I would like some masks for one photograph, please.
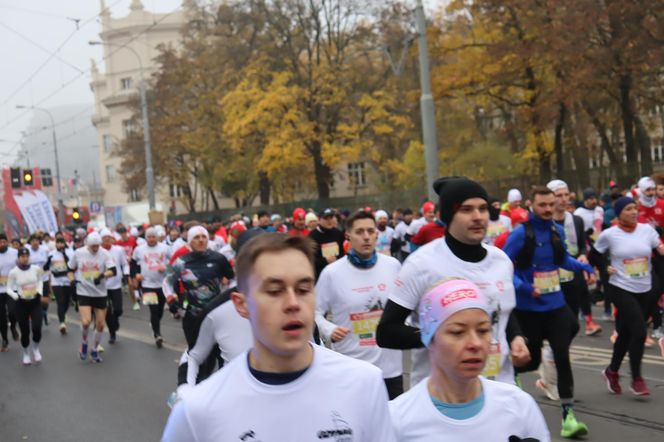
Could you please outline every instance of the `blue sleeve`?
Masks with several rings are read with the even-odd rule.
[[[523,247],[525,243],[525,229],[523,225],[519,225],[511,232],[510,232],[503,250],[508,256],[512,262],[515,262],[518,255]]]
[[[525,243],[525,229],[523,225],[519,225],[510,233],[503,250],[514,264]],[[513,278],[513,282],[516,293],[518,293],[529,296],[532,294],[533,290],[532,284],[526,279],[523,276],[519,270],[515,269]]]

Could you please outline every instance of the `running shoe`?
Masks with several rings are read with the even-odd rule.
[[[91,360],[95,363],[100,363],[103,361],[101,357],[99,355],[97,351],[93,350],[90,355],[91,356]]]
[[[663,337],[658,340],[658,343],[662,357],[663,359],[664,357],[664,337]]]
[[[100,344],[98,344],[96,348],[96,351],[99,353],[103,353],[105,351],[104,347]]]
[[[585,332],[586,336],[592,336],[596,335],[602,331],[602,327],[592,321],[591,321],[586,324]]]
[[[633,379],[630,389],[633,394],[637,396],[647,396],[651,394],[645,383],[642,377],[637,377]]]
[[[556,386],[548,385],[544,380],[540,378],[535,382],[535,386],[545,394],[547,398],[553,401],[558,401],[559,399],[558,391]]]
[[[588,429],[585,423],[577,421],[574,415],[574,412],[570,409],[567,414],[565,418],[562,422],[562,426],[561,430],[560,435],[565,438],[573,438],[585,435],[588,433]]]
[[[651,348],[655,345],[655,341],[651,338],[648,336],[647,336],[644,342],[644,346],[647,348]]]
[[[523,390],[523,387],[520,376],[518,373],[515,373],[514,375],[515,385],[521,389]]]
[[[140,304],[137,302],[135,302],[132,307],[133,310],[135,311],[139,311],[140,309]]]
[[[66,335],[67,333],[67,328],[65,323],[60,323],[59,330],[61,335]]]
[[[116,334],[110,334],[110,336],[108,342],[108,343],[112,345],[116,343]]]
[[[87,343],[83,343],[81,346],[79,353],[79,355],[80,359],[84,361],[87,359],[88,349],[88,345]]]
[[[7,352],[8,350],[8,341],[5,339],[3,339],[2,342],[2,344],[0,348],[0,352]]]
[[[33,345],[31,349],[32,355],[32,360],[37,364],[41,363],[43,358],[38,347],[39,346]]]
[[[618,372],[611,371],[608,367],[602,371],[602,375],[607,383],[607,387],[610,392],[614,394],[621,394],[622,390],[619,381],[620,376]]]
[[[163,346],[163,338],[161,336],[157,336],[156,338],[155,336],[155,343],[157,348],[162,348]]]
[[[26,348],[24,348],[23,351],[22,363],[24,366],[28,366],[32,364],[32,360],[30,356],[29,350]]]
[[[664,333],[662,333],[662,329],[661,328],[658,328],[654,329],[651,335],[651,338],[655,340],[657,340],[663,337],[664,337]]]

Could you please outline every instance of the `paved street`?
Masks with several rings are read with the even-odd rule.
[[[180,324],[166,312],[162,326],[166,344],[164,349],[158,351],[152,342],[147,309],[137,312],[129,310],[123,318],[119,342],[114,347],[105,343],[104,363],[98,365],[80,362],[76,354],[80,336],[76,324],[70,324],[70,334],[64,337],[59,336],[53,317],[50,326],[45,328],[42,349],[45,361],[42,365],[25,368],[20,366],[18,343],[12,343],[10,352],[0,355],[0,442],[26,441],[157,441],[168,415],[167,396],[174,389],[177,360],[184,346]],[[610,355],[609,333],[612,323],[600,322],[605,329],[599,337],[589,338],[583,336],[576,339],[573,354],[577,398],[576,415],[590,426],[590,436],[586,440],[605,441],[658,441],[664,439],[664,424],[662,412],[664,405],[664,361],[655,348],[646,350],[644,373],[653,395],[647,400],[634,399],[628,391],[621,396],[611,396],[598,372],[608,363]],[[524,387],[538,400],[547,419],[554,440],[562,440],[558,435],[561,417],[559,406],[538,393],[534,387],[535,374],[523,376]],[[623,389],[628,390],[628,378],[623,378]],[[627,373],[627,360],[623,370]]]

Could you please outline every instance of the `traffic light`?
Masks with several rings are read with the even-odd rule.
[[[53,181],[51,171],[52,170],[48,168],[44,168],[40,170],[40,172],[41,182],[43,187],[49,187],[53,186]]]
[[[13,188],[20,188],[21,186],[21,169],[19,168],[11,168],[10,170],[11,186]]]
[[[79,208],[73,208],[72,211],[72,218],[74,222],[74,223],[79,224],[83,222],[83,221]]]
[[[27,187],[29,186],[33,186],[34,183],[32,171],[26,168],[23,172],[23,185]]]

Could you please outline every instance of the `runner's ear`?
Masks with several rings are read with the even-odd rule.
[[[231,293],[230,298],[233,303],[238,314],[244,318],[249,320],[249,312],[247,304],[245,295],[236,291]]]

